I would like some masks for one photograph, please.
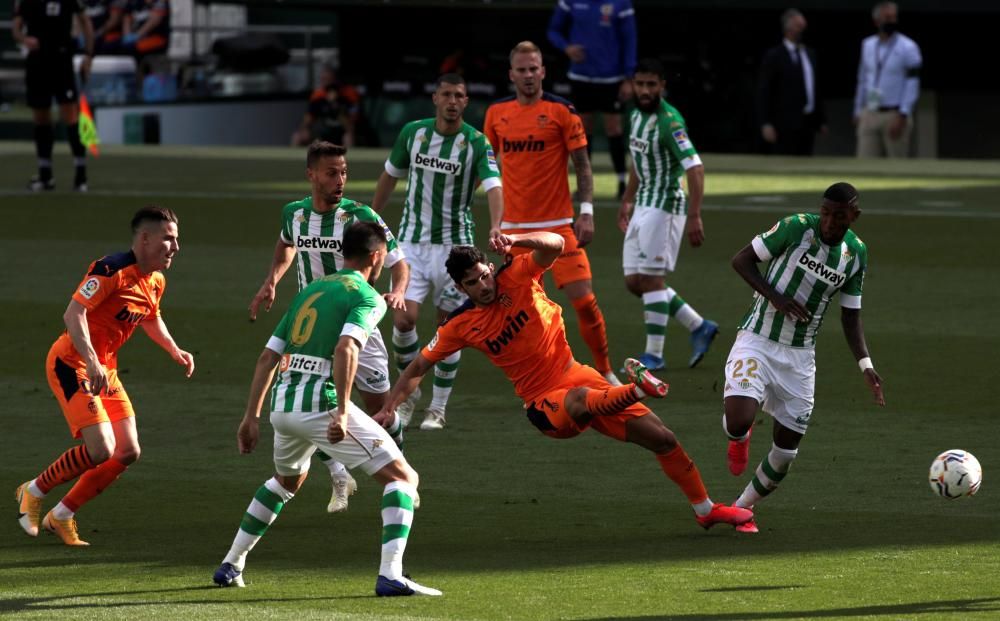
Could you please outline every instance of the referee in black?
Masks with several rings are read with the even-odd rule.
[[[13,35],[16,42],[27,49],[26,70],[27,103],[33,109],[34,138],[38,163],[38,174],[30,180],[29,187],[32,191],[53,190],[55,186],[52,170],[52,157],[54,133],[51,115],[51,106],[53,97],[59,104],[61,117],[67,128],[67,137],[75,163],[74,190],[87,191],[86,162],[86,150],[80,139],[78,120],[79,112],[77,86],[73,68],[74,38],[72,32],[75,19],[84,38],[84,59],[80,69],[81,81],[85,83],[89,75],[94,46],[92,25],[80,0],[15,0]]]

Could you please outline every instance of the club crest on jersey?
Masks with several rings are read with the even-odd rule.
[[[462,165],[460,162],[449,160],[436,156],[432,156],[418,153],[414,158],[413,162],[416,167],[421,168],[435,172],[439,172],[451,175],[457,175],[461,173]]]
[[[798,261],[800,267],[812,274],[818,279],[836,287],[843,285],[846,280],[846,274],[828,266],[803,253]]]
[[[85,299],[91,299],[96,294],[100,287],[99,279],[92,277],[83,284],[79,292]]]
[[[672,135],[679,149],[682,151],[691,150],[693,146],[688,137],[684,129],[680,129],[673,132]]]
[[[537,124],[539,128],[544,128],[548,124],[550,120],[548,116],[544,114],[539,114],[537,117]]]
[[[649,152],[649,141],[645,140],[635,137],[630,137],[630,150],[645,154]]]
[[[761,238],[766,238],[772,234],[778,231],[778,230],[780,226],[780,222],[776,222],[769,230],[762,234]]]
[[[500,304],[507,308],[511,308],[513,304],[513,301],[507,293],[501,293],[498,298]]]
[[[352,218],[351,214],[342,211],[338,217],[338,219],[341,223],[345,223],[347,222]]]

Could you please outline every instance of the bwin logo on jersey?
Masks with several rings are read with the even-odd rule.
[[[836,287],[843,285],[846,279],[846,274],[829,267],[822,263],[803,254],[798,261],[799,265],[821,280]]]
[[[437,172],[441,172],[451,175],[457,175],[461,173],[462,164],[459,162],[443,159],[439,157],[426,155],[417,153],[413,161],[415,166]]]
[[[490,351],[494,354],[499,354],[505,345],[510,343],[528,321],[529,317],[525,310],[521,310],[518,314],[513,317],[507,316],[508,324],[498,333],[495,339],[486,338],[485,342]]]
[[[644,154],[649,152],[649,141],[641,139],[634,137],[630,138],[630,149]]]
[[[317,236],[301,236],[296,238],[296,244],[297,248],[314,249],[324,251],[340,252],[342,249],[342,240]]]

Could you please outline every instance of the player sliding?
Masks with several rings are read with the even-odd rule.
[[[734,268],[756,292],[753,304],[744,318],[726,364],[723,426],[729,438],[728,461],[732,475],[742,475],[748,463],[750,434],[758,407],[774,417],[772,446],[734,506],[750,508],[774,490],[787,473],[808,426],[814,404],[816,336],[833,295],[839,291],[842,326],[850,348],[878,405],[885,406],[880,376],[875,372],[868,352],[860,315],[863,280],[867,263],[867,247],[849,227],[859,218],[858,193],[849,183],[833,183],[824,193],[819,215],[805,214],[790,215],[756,237],[731,260]],[[741,532],[758,533],[755,521],[736,527]],[[761,275],[756,263],[770,261],[766,275]]]
[[[497,271],[477,247],[457,246],[451,249],[446,265],[449,275],[469,299],[443,323],[434,338],[407,367],[390,393],[385,408],[374,417],[380,422],[393,420],[393,407],[402,403],[436,362],[467,346],[479,349],[509,377],[523,402],[528,420],[544,434],[557,439],[574,437],[590,427],[617,440],[635,443],[653,452],[665,474],[681,488],[694,508],[698,523],[706,529],[717,523],[741,524],[753,519],[752,511],[711,502],[696,466],[681,447],[672,431],[640,401],[646,397],[663,398],[668,387],[634,359],[625,362],[630,384],[613,386],[598,371],[575,361],[567,341],[560,307],[547,297],[538,279],[556,260],[564,248],[563,236],[552,232],[533,232],[521,234],[502,234],[490,241],[491,249],[505,256],[512,248],[527,249]]]

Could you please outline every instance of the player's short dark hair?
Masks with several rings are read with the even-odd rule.
[[[793,18],[800,16],[805,17],[797,8],[789,8],[783,12],[780,18],[781,29],[783,33],[787,32],[789,24]]]
[[[435,89],[439,89],[443,84],[458,85],[465,85],[466,83],[465,79],[457,73],[449,72],[438,77],[435,83]]]
[[[846,182],[839,182],[830,186],[823,194],[823,198],[829,201],[837,203],[844,204],[851,206],[856,206],[860,195],[854,186]]]
[[[445,263],[446,269],[449,275],[455,282],[460,284],[466,273],[469,269],[480,263],[484,264],[488,264],[485,254],[479,249],[470,245],[457,245],[452,247]]]
[[[654,58],[644,58],[638,62],[634,71],[634,74],[643,73],[648,73],[656,75],[662,80],[664,80],[666,76],[665,68],[661,62]]]
[[[176,214],[170,209],[152,205],[148,205],[138,210],[133,217],[131,223],[131,229],[133,234],[137,233],[143,224],[147,222],[168,222],[179,223]]]
[[[376,222],[358,221],[348,227],[344,234],[342,251],[345,259],[358,259],[366,257],[388,243],[385,231],[382,225]]]
[[[334,144],[328,141],[314,140],[309,146],[307,152],[307,168],[314,168],[321,158],[325,157],[346,156],[347,148],[343,146]]]

